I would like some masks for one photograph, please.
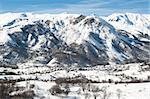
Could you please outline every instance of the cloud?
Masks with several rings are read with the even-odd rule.
[[[90,14],[104,15],[108,15],[115,12],[115,13],[120,12],[128,12],[145,13],[149,13],[148,9],[149,5],[149,4],[148,0],[71,0],[67,1],[65,0],[61,0],[61,3],[60,0],[52,0],[45,2],[37,2],[41,0],[36,0],[35,3],[24,3],[27,5],[24,5],[23,2],[21,6],[16,7],[18,8],[11,8],[14,10],[16,9],[16,11],[23,11],[39,13],[60,13],[64,12],[73,13],[80,13],[89,15]],[[10,11],[12,10],[10,9],[9,9]],[[25,1],[27,0],[23,0]]]
[[[94,14],[94,13],[98,15],[108,15],[112,13],[122,12],[126,12],[143,13],[149,13],[148,10],[148,2],[145,0],[85,0],[81,1],[75,4],[64,4],[64,6],[65,7],[55,8],[48,10],[43,11],[46,12],[58,13],[62,12],[77,13],[90,14]]]

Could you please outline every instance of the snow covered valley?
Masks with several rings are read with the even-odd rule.
[[[5,98],[8,99],[61,99],[149,99],[150,97],[150,66],[149,64],[141,63],[131,63],[133,64],[119,65],[115,65],[113,66],[109,65],[105,65],[90,67],[75,67],[73,66],[69,68],[54,67],[37,65],[33,67],[31,66],[26,67],[26,66],[19,65],[18,68],[11,68],[1,67],[0,70],[1,75],[0,78],[1,88],[5,88],[6,89],[5,93],[4,93],[0,95],[4,97],[1,99],[5,99],[4,95],[9,96]],[[0,90],[4,92],[2,89]]]
[[[150,99],[150,34],[150,14],[121,13],[115,13],[106,17],[93,15],[89,16],[77,14],[68,14],[64,13],[60,14],[44,14],[22,13],[1,13],[0,16],[0,99]]]

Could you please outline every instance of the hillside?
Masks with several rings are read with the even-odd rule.
[[[24,13],[26,14],[20,13],[5,13],[0,15],[0,32],[1,36],[0,41],[0,63],[5,65],[26,64],[34,64],[57,65],[68,65],[89,66],[109,64],[123,64],[137,62],[148,62],[150,53],[149,54],[150,34],[150,15],[146,14],[140,15],[142,14],[126,13],[125,14],[119,13],[113,14],[107,17],[89,16],[74,14],[40,14]]]

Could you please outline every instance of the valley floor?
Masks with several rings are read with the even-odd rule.
[[[16,82],[15,86],[17,86],[21,88],[25,88],[25,89],[17,91],[16,91],[9,93],[10,95],[14,97],[18,96],[20,97],[23,92],[32,90],[33,92],[34,90],[34,96],[33,94],[32,98],[25,98],[29,96],[24,96],[24,98],[7,98],[1,97],[0,99],[150,99],[150,83],[133,83],[127,84],[127,83],[122,84],[106,83],[90,83],[90,85],[85,86],[78,84],[72,84],[74,85],[69,84],[69,87],[70,91],[67,95],[62,93],[63,94],[52,95],[50,91],[50,89],[57,83],[48,81],[47,82],[43,81],[29,80],[31,81],[26,81]],[[34,85],[34,88],[29,88],[27,87],[27,83],[30,85]],[[91,88],[91,89],[87,87],[88,86],[92,87]],[[84,88],[84,92],[83,90]]]
[[[87,67],[75,67],[71,67],[67,69],[58,67],[42,66],[24,66],[20,65],[16,68],[0,67],[0,74],[1,72],[0,79],[0,99],[150,99],[150,66],[149,64],[139,63],[132,63],[134,64],[118,65],[113,66],[107,65],[103,66]]]

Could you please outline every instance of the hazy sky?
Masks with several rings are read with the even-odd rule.
[[[143,13],[150,13],[150,0],[0,0],[0,13],[9,12],[27,12],[44,13],[60,13],[64,12],[73,13],[79,13],[88,14],[107,15],[116,12],[126,12]]]

